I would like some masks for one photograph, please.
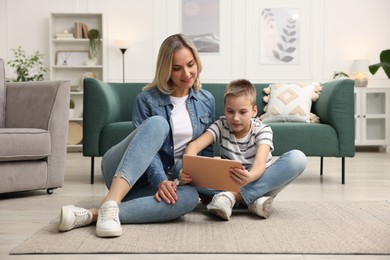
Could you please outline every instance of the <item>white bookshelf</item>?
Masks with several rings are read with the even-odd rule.
[[[102,13],[51,13],[50,18],[49,25],[50,71],[50,80],[71,80],[71,98],[75,104],[74,116],[69,118],[70,128],[68,142],[68,151],[82,151],[82,135],[79,143],[78,141],[80,138],[80,128],[82,132],[83,116],[83,78],[92,76],[102,80],[105,78],[104,73],[105,45],[104,18]],[[82,23],[87,25],[88,29],[96,29],[100,31],[101,39],[101,44],[96,63],[89,65],[87,59],[89,46],[89,39],[85,38],[63,37],[57,38],[58,34],[62,34],[66,33],[74,35],[75,23]],[[75,123],[81,125],[81,127],[74,127]]]

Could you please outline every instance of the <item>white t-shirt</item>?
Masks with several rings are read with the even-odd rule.
[[[193,135],[193,131],[191,122],[186,104],[187,96],[181,97],[176,97],[170,96],[171,101],[173,105],[173,108],[171,112],[171,118],[173,125],[173,135],[174,151],[175,165],[178,160],[182,158],[184,151],[188,144],[192,139]]]

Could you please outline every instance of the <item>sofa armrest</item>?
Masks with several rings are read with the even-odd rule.
[[[66,108],[69,109],[69,91],[70,82],[66,81],[33,81],[29,82],[22,82],[6,83],[6,102],[5,125],[6,128],[37,128],[49,130],[50,121],[54,118],[53,111],[53,107],[59,102],[66,102],[66,100],[60,100],[59,94],[62,88],[65,88],[66,95],[68,95],[68,100],[66,104]],[[64,112],[68,114],[68,110]]]
[[[111,123],[127,121],[131,121],[133,105],[135,101],[135,98],[145,84],[143,83],[106,83],[100,80],[92,78],[84,79],[83,114],[83,156],[100,156],[102,155],[99,149],[99,141],[102,130],[107,124]]]
[[[102,129],[107,123],[114,122],[119,120],[120,105],[114,92],[110,85],[96,79],[88,78],[84,80],[83,110],[83,156],[99,156],[99,139]]]
[[[354,111],[354,81],[349,79],[344,79],[342,80],[330,81],[323,84],[323,88],[319,98],[313,105],[312,112],[319,116],[321,123],[329,124],[336,130],[339,140],[340,157],[353,157],[355,153],[355,134]]]

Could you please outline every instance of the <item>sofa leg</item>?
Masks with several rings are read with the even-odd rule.
[[[341,158],[342,162],[342,166],[341,164],[342,170],[342,174],[341,172],[342,176],[342,184],[345,184],[345,157],[343,157]]]
[[[320,174],[322,177],[323,173],[323,157],[320,157]]]
[[[91,181],[90,179],[91,184],[94,184],[94,158],[92,155],[91,160]]]

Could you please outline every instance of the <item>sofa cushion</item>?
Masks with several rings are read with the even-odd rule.
[[[271,153],[275,156],[279,156],[288,151],[295,149],[300,150],[308,156],[340,156],[340,141],[336,130],[331,125],[325,124],[316,124],[293,122],[278,122],[269,124],[273,132],[274,151]]]
[[[260,117],[265,123],[280,122],[310,122],[312,118],[319,118],[310,113],[311,109],[312,101],[317,101],[321,87],[319,83],[304,84],[288,83],[285,84],[281,83],[277,84],[271,84],[269,88],[264,89],[267,95],[264,97],[264,101],[268,103],[264,108],[265,113]]]
[[[1,58],[0,61],[0,128],[4,127],[5,125],[5,100],[6,102],[5,95],[6,91],[5,90],[5,75],[4,66],[4,62]]]
[[[51,154],[51,139],[50,134],[48,131],[40,129],[24,128],[0,128],[0,162],[10,161],[31,160],[41,159],[46,157]]]

